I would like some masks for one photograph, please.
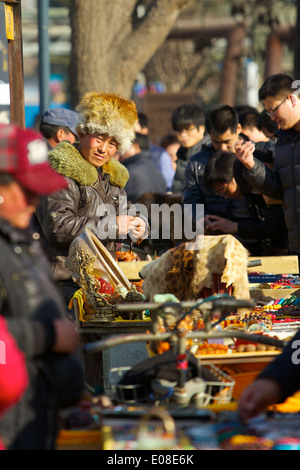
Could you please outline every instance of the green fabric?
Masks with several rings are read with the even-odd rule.
[[[54,149],[49,152],[49,160],[52,167],[59,173],[74,180],[80,184],[86,186],[95,184],[98,179],[98,170],[92,165],[84,159],[78,150],[76,145],[73,145],[66,141],[62,141]],[[128,170],[118,161],[114,158],[113,158],[101,168],[102,172],[110,174],[110,183],[115,186],[124,187],[126,184],[129,177]]]

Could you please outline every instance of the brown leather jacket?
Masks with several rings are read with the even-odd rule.
[[[117,239],[115,235],[117,229],[116,218],[122,206],[122,211],[128,209],[126,193],[123,188],[128,180],[128,173],[124,166],[114,158],[99,172],[83,158],[74,145],[67,142],[61,142],[49,155],[51,164],[57,171],[65,176],[69,184],[68,188],[43,198],[36,212],[36,217],[44,239],[44,247],[53,265],[55,280],[71,280],[71,273],[65,265],[65,262],[71,242],[87,228],[96,234],[109,251],[113,254],[115,249],[115,243]]]

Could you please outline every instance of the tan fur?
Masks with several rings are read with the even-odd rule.
[[[249,299],[248,272],[247,273],[248,257],[249,255],[245,247],[232,235],[220,235],[218,236],[204,236],[204,248],[195,252],[194,267],[194,275],[191,286],[191,290],[194,296],[198,294],[205,287],[211,287],[213,284],[213,273],[221,275],[220,281],[227,287],[232,286],[234,297],[242,299]]]
[[[79,123],[77,129],[79,135],[86,134],[95,134],[93,133],[105,134],[116,139],[118,143],[118,151],[122,154],[131,148],[132,143],[135,136],[135,127],[138,121],[136,106],[134,102],[126,99],[118,95],[110,93],[98,93],[93,91],[85,94],[76,109],[79,114]]]
[[[142,268],[140,275],[144,280],[143,285],[143,292],[146,298],[153,302],[154,295],[158,294],[162,294],[169,293],[167,289],[166,282],[166,275],[171,266],[172,259],[170,255],[172,250],[168,250],[170,251],[165,252],[161,257],[149,263]]]
[[[248,277],[247,273],[248,253],[243,245],[231,235],[222,235],[218,236],[203,236],[203,245],[200,249],[192,250],[186,249],[190,246],[185,243],[164,253],[161,257],[145,266],[141,271],[140,276],[144,278],[143,289],[144,295],[152,302],[155,294],[171,293],[176,296],[179,300],[191,300],[202,298],[204,293],[204,289],[215,289],[214,282],[217,274],[221,282],[225,284],[226,288],[232,286],[234,297],[241,299],[249,299]]]
[[[93,185],[97,181],[99,177],[97,169],[87,161],[83,157],[78,150],[78,144],[72,144],[66,140],[58,144],[54,149],[49,152],[49,160],[53,168],[59,173],[65,176],[73,179],[82,185]],[[121,188],[125,187],[129,177],[129,173],[126,167],[113,157],[112,159],[102,166],[102,170],[110,175],[110,181],[112,185],[121,187]]]

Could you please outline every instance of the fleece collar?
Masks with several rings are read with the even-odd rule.
[[[84,159],[78,150],[78,144],[74,144],[74,145],[67,141],[62,141],[54,149],[49,152],[49,160],[53,168],[59,173],[74,180],[80,184],[86,186],[95,184],[99,178],[98,171],[96,168]],[[100,169],[105,180],[105,174],[108,174],[110,183],[115,186],[124,187],[129,179],[129,174],[127,169],[119,161],[113,158]]]

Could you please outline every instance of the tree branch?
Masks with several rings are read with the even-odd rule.
[[[148,61],[160,45],[164,42],[179,14],[183,9],[192,4],[194,0],[159,0],[155,2],[139,25],[127,38],[123,43],[120,50],[120,55],[124,64],[123,71],[127,70],[128,65],[132,66],[133,63],[138,64],[138,69],[141,69]],[[141,47],[141,38],[143,38],[143,42]],[[143,47],[146,43],[148,47]],[[135,71],[136,74],[136,66]]]

